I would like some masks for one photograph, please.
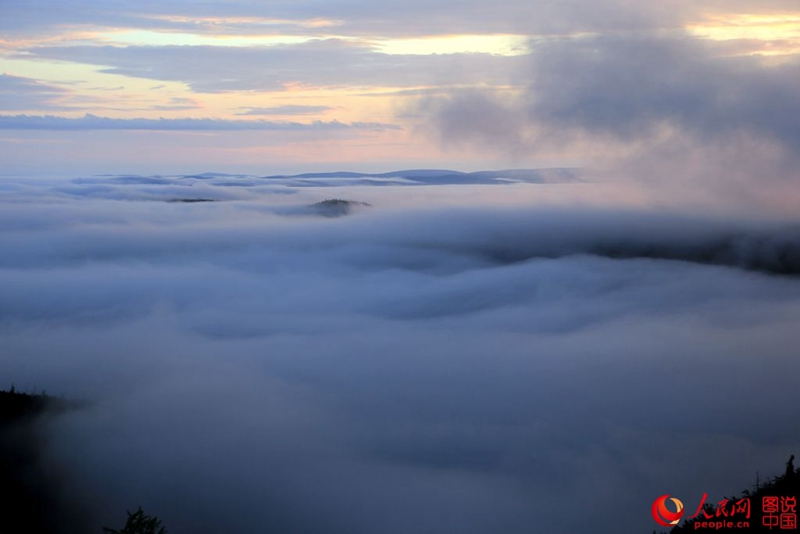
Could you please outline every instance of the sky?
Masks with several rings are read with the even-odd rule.
[[[705,492],[712,503],[781,472],[789,454],[800,454],[797,421],[800,331],[800,8],[795,0],[559,1],[413,0],[389,3],[348,0],[155,2],[4,0],[0,10],[0,388],[48,392],[81,402],[75,409],[39,420],[43,456],[25,469],[51,484],[60,504],[51,518],[54,533],[78,534],[123,526],[124,512],[141,505],[173,534],[274,532],[348,534],[653,532],[653,499],[669,493],[693,510]],[[274,175],[339,170],[372,172],[423,169],[499,170],[492,174],[291,177]],[[354,201],[335,213],[319,202],[334,199]]]
[[[772,173],[787,174],[784,151],[795,153],[800,139],[796,122],[800,14],[795,1],[667,1],[654,6],[623,0],[553,2],[454,0],[391,2],[378,5],[363,1],[97,2],[7,1],[0,4],[0,146],[5,174],[147,173],[223,171],[268,174],[325,169],[380,170],[426,167],[466,170],[519,167],[586,166],[638,179],[643,173],[642,151],[652,157],[652,149],[687,152],[758,143]],[[701,157],[691,155],[693,172],[703,175]]]

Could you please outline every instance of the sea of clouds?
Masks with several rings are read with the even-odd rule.
[[[86,401],[86,406],[46,420],[48,472],[79,516],[63,532],[122,525],[125,510],[139,506],[162,519],[170,533],[551,533],[652,531],[650,505],[666,492],[681,499],[693,513],[704,491],[713,502],[754,484],[756,475],[779,474],[789,454],[800,452],[800,429],[796,424],[800,297],[800,221],[785,216],[757,217],[742,210],[678,208],[592,183],[414,186],[395,183],[381,187],[328,183],[315,187],[246,176],[109,176],[62,180],[4,179],[0,184],[0,363],[3,383]],[[340,217],[323,216],[312,204],[333,197],[366,202]]]

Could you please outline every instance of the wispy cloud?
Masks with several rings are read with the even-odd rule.
[[[58,100],[71,94],[69,90],[55,85],[28,78],[2,73],[0,77],[0,108],[6,111],[27,110],[36,110],[43,109],[47,110],[64,109]]]
[[[294,45],[238,48],[209,46],[83,46],[32,47],[14,57],[21,59],[40,59],[82,63],[100,66],[102,73],[154,80],[186,83],[194,92],[211,93],[238,91],[282,91],[290,86],[300,84],[305,86],[347,88],[427,86],[434,80],[449,84],[507,84],[520,77],[527,63],[522,56],[499,56],[490,54],[392,55],[377,52],[370,44],[340,39],[325,39]]]
[[[173,111],[187,110],[194,109],[198,109],[202,107],[200,103],[196,99],[187,97],[172,97],[167,104],[152,106],[152,109],[156,110]]]
[[[271,107],[243,107],[241,112],[235,113],[238,115],[254,116],[263,115],[278,115],[282,116],[291,115],[313,115],[325,112],[336,108],[329,106],[299,105],[282,105]]]
[[[28,115],[8,115],[0,116],[0,129],[13,130],[162,130],[166,131],[187,130],[229,131],[236,130],[309,131],[324,131],[358,129],[363,130],[379,130],[400,129],[398,125],[382,123],[370,123],[360,122],[346,123],[338,121],[315,121],[307,123],[257,120],[237,120],[184,118],[170,119],[164,118],[154,119],[138,118],[128,119],[101,117],[89,114],[79,118],[71,118],[49,115],[40,116]]]

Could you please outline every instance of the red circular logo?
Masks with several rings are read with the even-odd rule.
[[[684,512],[684,507],[681,501],[666,494],[656,499],[652,506],[652,516],[659,525],[667,527],[676,525],[682,517]],[[672,501],[676,507],[676,511],[670,511],[667,507],[666,502],[668,499]]]

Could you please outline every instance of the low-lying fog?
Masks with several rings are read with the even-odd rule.
[[[797,220],[753,218],[740,210],[678,209],[631,191],[588,183],[426,186],[325,184],[317,188],[245,177],[106,177],[76,180],[3,180],[0,190],[0,387],[41,390],[91,402],[87,407],[56,418],[47,428],[54,480],[85,513],[90,532],[124,523],[125,511],[139,506],[162,519],[170,533],[323,533],[330,534],[651,532],[651,501],[666,492],[678,497],[693,512],[705,491],[711,503],[753,485],[757,476],[779,475],[790,453],[800,453],[800,428],[797,423],[800,329],[800,225]],[[331,217],[312,206],[325,198],[364,202]]]

